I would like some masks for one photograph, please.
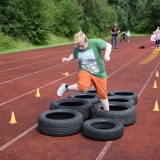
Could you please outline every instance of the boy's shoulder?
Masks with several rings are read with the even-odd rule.
[[[94,43],[105,42],[105,41],[101,39],[91,38],[93,39],[89,39],[89,43]]]

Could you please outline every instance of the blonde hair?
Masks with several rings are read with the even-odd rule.
[[[75,34],[74,39],[74,43],[76,44],[86,42],[88,42],[88,39],[86,35],[81,31],[79,31],[79,32]]]

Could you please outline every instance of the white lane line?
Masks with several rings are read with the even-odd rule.
[[[25,75],[17,78],[6,81],[0,83],[0,85],[4,84],[17,80],[30,76],[35,74],[40,73],[44,71],[48,70],[59,67],[60,66],[64,65],[66,64],[62,64],[55,66],[51,67],[38,71],[34,72],[30,74]]]
[[[97,160],[102,160],[102,159],[108,150],[110,146],[112,143],[112,141],[108,141],[102,150],[99,155],[96,159]]]
[[[156,66],[152,72],[144,85],[138,95],[139,99],[140,97],[147,86],[149,82],[153,75],[154,73],[155,75],[155,73],[158,68],[160,64],[160,60],[159,62]]]
[[[18,136],[7,143],[0,148],[0,152],[4,150],[4,149],[8,147],[15,142],[24,136],[28,133],[30,132],[38,126],[38,124],[35,124],[35,125],[31,127],[21,134],[19,135]]]
[[[0,104],[0,106],[1,106],[8,103],[20,98],[25,96],[26,95],[27,95],[36,91],[36,89],[33,90],[19,96],[4,102]],[[62,78],[56,80],[43,86],[37,88],[41,89],[55,83],[61,80],[66,78],[66,77],[62,77]],[[72,72],[74,73],[70,73],[69,76],[66,76],[68,77],[72,75],[78,73],[76,72]]]
[[[51,61],[55,59],[57,59],[62,57],[64,56],[62,56],[54,58],[41,61],[35,63],[31,63],[29,64],[16,67],[7,69],[5,70],[0,71],[0,73],[3,72],[4,72],[16,69],[29,66],[32,65],[33,65],[46,62],[47,61]]]
[[[1,63],[1,64],[5,64],[10,63],[21,61],[31,59],[42,57],[54,54],[52,53],[48,53],[50,54],[46,54],[35,56],[33,57],[20,59],[12,61],[9,61]]]
[[[150,75],[146,82],[145,83],[138,95],[138,98],[140,98],[140,97],[144,91],[148,84],[153,75],[156,71],[159,65],[160,65],[160,61],[156,66],[153,71]],[[104,156],[107,152],[112,142],[113,141],[108,141],[101,152],[100,153],[98,157],[97,156],[96,160],[102,160]]]
[[[113,75],[126,66],[138,58],[144,54],[145,54],[145,52],[141,54],[135,58],[124,65],[117,70],[112,73],[108,76],[108,78],[112,76]]]
[[[20,61],[24,60],[33,59],[39,57],[37,58],[46,56],[51,55],[52,55],[63,52],[69,51],[69,49],[67,50],[65,50],[51,53],[47,54],[40,55],[28,58],[20,59],[12,61],[11,61],[0,63],[1,64],[11,63]]]

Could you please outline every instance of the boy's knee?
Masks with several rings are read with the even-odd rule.
[[[82,83],[78,83],[78,88],[82,91],[84,92],[88,90],[90,86],[90,84]]]

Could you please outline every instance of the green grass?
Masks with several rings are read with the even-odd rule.
[[[0,54],[5,54],[12,53],[20,51],[31,50],[35,49],[44,48],[50,47],[63,45],[67,44],[71,44],[73,43],[73,39],[66,38],[62,37],[59,37],[54,35],[50,35],[47,42],[47,45],[36,46],[32,44],[27,41],[18,39],[14,41],[16,42],[13,43],[16,43],[16,47],[12,48],[14,49],[4,50],[0,51]],[[139,34],[132,32],[131,31],[131,36],[145,36],[148,34]],[[105,37],[107,38],[103,38],[103,39],[107,39],[112,37],[110,36]]]
[[[143,33],[139,33],[131,32],[131,36],[147,36],[151,34]]]
[[[58,37],[54,35],[50,35],[47,41],[47,45],[43,45],[37,46],[32,44],[27,41],[18,39],[15,40],[16,44],[16,47],[12,48],[14,49],[4,50],[0,51],[0,54],[14,53],[15,52],[29,50],[37,49],[41,48],[45,48],[54,46],[58,46],[68,44],[72,44],[73,42],[74,41],[68,38],[60,37]]]

